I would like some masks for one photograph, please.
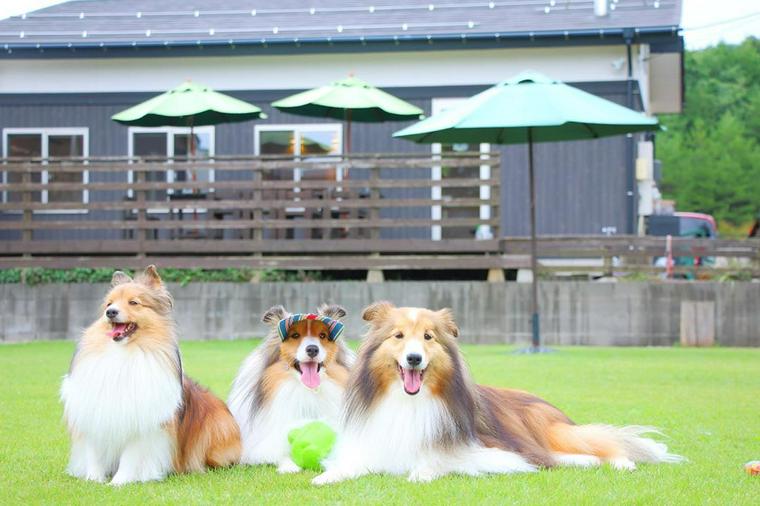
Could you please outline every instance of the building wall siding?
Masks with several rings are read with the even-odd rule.
[[[623,234],[626,227],[625,136],[599,140],[536,145],[537,211],[537,226],[539,234],[601,234],[601,227],[612,226]],[[0,128],[39,127],[89,127],[90,156],[127,156],[127,128],[110,120],[111,115],[153,95],[149,93],[104,93],[100,94],[0,94]],[[502,235],[528,235],[527,146],[498,147],[502,155],[502,176],[501,205]],[[216,153],[220,155],[252,154],[254,147],[253,133],[255,124],[322,123],[321,119],[284,114],[270,107],[271,102],[296,91],[263,90],[259,91],[230,91],[232,95],[259,105],[270,117],[266,120],[220,125],[216,127]],[[409,122],[389,122],[377,124],[354,123],[352,127],[352,148],[354,152],[427,152],[431,147],[391,138],[391,134]],[[429,115],[432,98],[467,97],[482,90],[487,86],[442,86],[413,88],[387,88],[388,91],[421,107]],[[620,103],[625,102],[625,82],[603,82],[599,83],[579,83],[578,87]],[[427,207],[384,211],[387,217],[429,217]],[[386,238],[429,237],[429,229],[385,231]],[[105,192],[92,198],[96,200],[118,198],[120,196]],[[93,177],[92,181],[103,181],[105,177],[121,178],[126,176],[99,174]],[[93,238],[93,232],[88,232],[65,238]],[[398,195],[419,196],[410,190],[400,190]],[[425,177],[424,171],[408,177]]]

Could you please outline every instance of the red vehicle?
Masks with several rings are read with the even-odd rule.
[[[707,214],[690,212],[676,212],[669,215],[653,215],[649,217],[647,224],[647,235],[658,236],[691,237],[717,238],[718,235],[716,222],[713,216]]]
[[[718,235],[716,222],[713,216],[704,213],[684,212],[676,212],[669,215],[651,215],[647,222],[647,235],[658,236],[686,237],[716,239]],[[709,266],[715,264],[715,257],[685,257],[681,256],[673,259],[675,265],[690,266]],[[663,257],[655,258],[655,265],[667,266],[667,259]],[[687,279],[692,276],[686,275]]]

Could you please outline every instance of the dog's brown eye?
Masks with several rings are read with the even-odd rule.
[[[395,337],[398,339],[402,339],[404,337],[403,333],[400,332],[395,335]]]
[[[432,339],[432,335],[428,333],[425,333],[424,335],[424,339],[426,340],[430,340]]]
[[[290,335],[290,338],[295,339],[299,338],[301,336],[297,333],[294,333]]]
[[[135,306],[139,304],[138,302],[134,300],[130,300],[129,303],[129,305]]]
[[[319,334],[319,338],[321,339],[325,339],[327,337],[326,333],[323,332]]]

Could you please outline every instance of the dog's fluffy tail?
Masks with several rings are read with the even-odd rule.
[[[656,428],[644,426],[631,426],[619,427],[608,425],[595,424],[583,425],[573,425],[562,423],[556,423],[549,428],[549,444],[552,451],[562,454],[591,455],[598,457],[602,461],[609,462],[619,468],[634,468],[633,463],[675,463],[685,461],[684,457],[670,453],[666,445],[644,436],[653,434],[662,435]]]

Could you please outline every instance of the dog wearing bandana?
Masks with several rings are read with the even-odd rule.
[[[270,325],[271,330],[265,341],[248,356],[241,367],[235,380],[228,401],[229,407],[240,427],[243,445],[241,464],[275,464],[279,473],[292,473],[302,470],[291,460],[288,433],[293,429],[315,420],[320,420],[333,427],[337,426],[349,371],[355,356],[340,338],[344,328],[342,321],[346,314],[342,307],[335,305],[323,305],[314,313],[288,313],[283,306],[272,307],[262,316],[262,321]]]

